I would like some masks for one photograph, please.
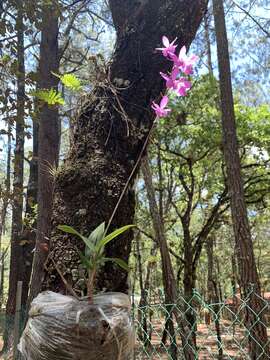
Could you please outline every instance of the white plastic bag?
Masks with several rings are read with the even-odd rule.
[[[48,291],[40,294],[33,300],[29,314],[29,318],[18,348],[19,350],[27,360],[119,360],[133,360],[134,336],[133,327],[130,315],[130,302],[127,295],[120,293],[106,293],[95,296],[93,306],[86,301],[80,301],[71,297]]]

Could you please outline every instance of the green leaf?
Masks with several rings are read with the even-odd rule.
[[[95,245],[99,243],[103,238],[105,233],[105,222],[103,222],[96,228],[92,231],[88,238],[88,239],[91,243]]]
[[[61,94],[54,89],[43,89],[39,90],[31,92],[31,95],[35,96],[40,100],[45,102],[49,105],[64,105],[65,103],[64,99],[63,99]]]
[[[105,247],[105,245],[124,232],[131,228],[135,226],[136,225],[127,225],[122,227],[118,229],[117,229],[111,233],[106,236],[97,243],[96,251],[99,252]]]
[[[57,227],[58,229],[63,231],[64,232],[65,232],[76,235],[82,238],[83,236],[77,231],[72,227],[67,225],[58,225]]]
[[[68,233],[76,235],[81,238],[89,249],[89,250],[93,252],[95,251],[95,247],[93,245],[89,240],[89,239],[81,234],[72,227],[67,225],[58,225],[58,229]]]
[[[81,86],[80,80],[73,74],[69,74],[59,75],[54,73],[52,74],[59,78],[62,83],[67,87],[72,89],[73,90],[80,90]]]
[[[95,245],[90,242],[88,238],[84,237],[84,239],[83,240],[86,245],[85,252],[86,256],[89,257],[91,256],[89,255],[94,255],[95,253]]]
[[[83,253],[79,251],[79,255],[81,260],[81,262],[87,269],[91,269],[93,267],[91,261],[84,255],[83,254]]]
[[[123,260],[119,258],[104,258],[103,260],[108,262],[110,261],[115,263],[120,267],[127,271],[129,271],[130,270],[128,264]]]

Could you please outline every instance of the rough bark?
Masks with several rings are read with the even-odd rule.
[[[39,293],[44,275],[44,264],[48,255],[49,241],[51,229],[51,223],[52,207],[54,188],[54,173],[58,164],[60,136],[58,111],[56,107],[49,107],[46,103],[40,107],[38,119],[39,119],[38,154],[38,207],[37,230],[36,245],[34,257],[29,299],[30,301]],[[38,88],[45,89],[58,88],[58,78],[52,74],[59,72],[59,56],[58,41],[59,27],[58,22],[59,10],[56,3],[48,3],[44,2],[42,9],[41,37],[40,52]]]
[[[159,71],[168,69],[172,65],[154,50],[160,43],[162,35],[166,34],[171,39],[178,37],[179,47],[185,44],[189,46],[194,37],[206,9],[206,0],[180,1],[173,0],[165,2],[161,0],[136,2],[123,0],[110,0],[110,6],[117,33],[116,46],[112,61],[103,77],[91,93],[74,126],[74,143],[64,167],[58,172],[56,181],[53,220],[53,231],[51,239],[51,255],[73,287],[80,292],[84,284],[79,267],[80,260],[75,245],[80,248],[84,247],[79,240],[71,236],[66,236],[55,228],[59,224],[67,224],[86,234],[103,221],[108,221],[131,172],[154,120],[150,107],[151,101],[157,98],[164,89],[164,83],[159,76]],[[98,275],[97,289],[127,292],[127,273],[108,262]],[[133,188],[131,183],[111,224],[111,228],[116,228],[124,224],[133,223],[135,201]],[[132,233],[129,232],[107,246],[105,255],[119,257],[127,261],[131,250]],[[60,278],[55,270],[52,262],[48,261],[48,271],[43,287],[64,292],[65,289]]]
[[[247,296],[252,288],[252,292],[247,303],[245,325],[250,332],[249,343],[249,351],[251,359],[265,359],[269,358],[269,347],[267,344],[267,335],[262,308],[263,305],[260,299],[261,293],[260,283],[257,271],[250,228],[248,218],[244,194],[236,129],[231,79],[230,63],[226,30],[223,2],[222,0],[213,0],[214,15],[217,44],[220,85],[223,138],[223,146],[229,187],[231,211],[236,247],[236,254],[238,263],[240,280],[240,285],[244,295]],[[258,316],[253,316],[255,312]]]

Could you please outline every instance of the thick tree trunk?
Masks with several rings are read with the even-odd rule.
[[[260,282],[258,276],[254,254],[253,246],[247,213],[242,180],[236,129],[232,88],[227,36],[223,4],[223,0],[213,0],[214,14],[217,43],[220,84],[223,137],[224,145],[224,154],[227,171],[234,234],[235,238],[240,279],[240,285],[243,291],[243,294],[249,298],[247,302],[245,324],[250,333],[249,342],[250,347],[249,350],[251,359],[265,359],[269,358],[269,347],[267,344],[267,334],[262,307]],[[248,295],[251,290],[251,295]],[[255,317],[254,313],[258,314]]]
[[[56,181],[53,220],[53,231],[51,239],[51,256],[58,265],[66,278],[79,293],[84,286],[82,270],[78,271],[80,260],[76,247],[83,248],[83,244],[75,237],[65,235],[56,229],[57,224],[67,224],[86,234],[103,221],[108,222],[110,217],[137,159],[154,120],[154,116],[150,108],[151,101],[157,98],[164,89],[164,83],[159,75],[159,71],[168,69],[172,65],[154,50],[160,45],[161,37],[166,34],[170,39],[178,37],[179,48],[185,44],[189,46],[194,37],[206,9],[206,0],[193,0],[188,2],[172,0],[166,2],[162,0],[137,2],[122,0],[110,0],[110,5],[113,19],[117,32],[116,49],[111,63],[107,71],[99,76],[100,80],[82,109],[74,128],[74,145],[65,164],[58,173]],[[96,288],[127,292],[127,273],[108,262],[99,274]],[[130,184],[110,227],[116,228],[124,224],[133,223],[135,202],[132,184]],[[130,231],[107,246],[105,255],[119,257],[127,261],[130,255],[132,235]],[[65,292],[65,288],[51,261],[47,262],[48,271],[44,284],[44,288]]]
[[[37,228],[36,247],[34,257],[29,299],[30,302],[40,291],[44,274],[44,266],[48,253],[51,228],[51,223],[52,207],[54,188],[54,174],[58,165],[60,136],[58,111],[56,107],[50,107],[44,104],[39,111],[38,168],[38,209]],[[58,20],[59,10],[56,3],[46,3],[45,0],[42,9],[42,17],[39,71],[38,88],[45,89],[58,88],[58,79],[52,74],[59,72],[58,36],[59,32]]]
[[[23,225],[23,191],[24,169],[24,124],[25,102],[25,75],[24,52],[24,29],[22,4],[18,2],[16,19],[17,41],[17,105],[16,128],[16,141],[14,153],[14,172],[13,187],[12,210],[12,223],[11,236],[10,259],[10,268],[9,283],[8,298],[6,306],[6,311],[7,319],[4,340],[5,344],[4,349],[8,345],[7,341],[11,340],[11,336],[9,335],[12,331],[15,312],[15,304],[17,285],[17,281],[22,280],[21,273],[23,265],[23,258],[22,247],[20,243],[20,237]]]

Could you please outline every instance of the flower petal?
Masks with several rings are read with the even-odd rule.
[[[165,36],[162,37],[162,42],[165,47],[169,47],[170,43],[169,44],[169,39]]]
[[[163,96],[162,100],[161,98],[160,106],[161,108],[165,108],[168,103],[169,100],[167,96]]]
[[[181,57],[185,57],[186,55],[186,46],[183,46],[180,51],[179,54],[179,59]]]

